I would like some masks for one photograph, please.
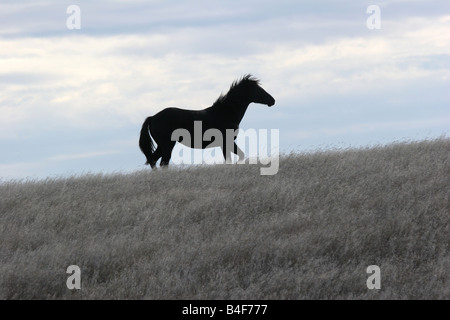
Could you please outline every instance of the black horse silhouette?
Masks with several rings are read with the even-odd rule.
[[[158,160],[162,157],[160,165],[165,166],[169,164],[172,151],[177,141],[191,148],[198,148],[221,147],[224,157],[227,162],[231,161],[231,152],[237,154],[240,160],[244,158],[244,153],[235,143],[238,127],[250,103],[267,104],[270,108],[275,102],[274,98],[261,87],[259,80],[249,74],[233,82],[229,90],[225,95],[221,94],[211,107],[201,110],[187,110],[173,107],[167,108],[148,118],[144,121],[140,134],[139,145],[141,150],[147,158],[147,164],[154,168]],[[210,140],[206,142],[204,138],[209,129]],[[189,135],[175,134],[177,129]],[[151,136],[157,144],[156,151]],[[195,138],[189,140],[189,136]],[[200,135],[200,139],[196,135]]]

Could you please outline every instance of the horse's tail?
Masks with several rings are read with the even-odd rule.
[[[151,122],[152,117],[148,117],[144,122],[141,129],[139,142],[139,146],[141,150],[147,158],[147,162],[144,164],[151,164],[152,155],[155,151],[155,147],[150,135],[149,131],[149,127]]]

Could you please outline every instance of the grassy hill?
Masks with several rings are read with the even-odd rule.
[[[0,299],[106,299],[110,298],[131,299],[450,299],[449,206],[450,180],[450,139],[443,138],[432,141],[412,142],[356,150],[322,151],[311,154],[282,156],[278,175],[260,176],[259,165],[221,165],[150,171],[139,171],[131,174],[93,175],[38,181],[0,183]],[[81,290],[68,290],[66,267],[77,264],[81,270]],[[369,265],[379,265],[381,274],[381,289],[368,289],[366,282],[371,275],[365,271]]]

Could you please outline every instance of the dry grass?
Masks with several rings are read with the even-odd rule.
[[[139,171],[132,174],[94,175],[37,181],[5,182],[0,185],[0,299],[274,299],[450,299],[450,266],[449,243],[450,141],[445,138],[430,141],[403,143],[357,150],[329,151],[281,157],[279,174],[261,177],[257,165],[230,165],[204,166],[180,170]],[[73,263],[81,268],[82,290],[69,290],[66,286],[66,268]],[[381,290],[368,290],[366,267],[373,264],[381,267]]]

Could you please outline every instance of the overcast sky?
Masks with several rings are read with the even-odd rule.
[[[54,176],[92,172],[128,171],[142,169],[145,158],[138,148],[138,136],[143,120],[168,106],[196,109],[208,107],[238,78],[249,72],[261,79],[262,87],[277,100],[273,107],[251,104],[241,124],[242,129],[279,129],[280,151],[284,153],[385,144],[395,141],[429,139],[450,134],[450,1],[330,1],[263,1],[210,1],[0,1],[0,180]],[[69,29],[66,22],[73,15],[66,11],[71,4],[80,7],[80,29]],[[381,29],[368,28],[374,13],[366,10],[372,4],[380,9]]]

